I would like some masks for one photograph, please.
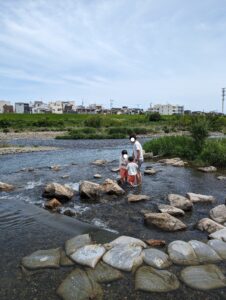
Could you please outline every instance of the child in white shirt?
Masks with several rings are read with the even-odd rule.
[[[132,186],[135,186],[137,183],[137,177],[139,168],[137,164],[134,161],[133,157],[131,155],[128,159],[129,162],[127,166],[128,175],[127,179],[128,183]]]
[[[121,183],[125,183],[127,180],[128,171],[127,173],[128,158],[128,154],[127,150],[122,150],[121,155],[119,161],[120,177]]]

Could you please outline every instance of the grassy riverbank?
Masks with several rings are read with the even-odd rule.
[[[103,115],[61,114],[63,115],[51,114],[0,114],[0,131],[7,133],[10,132],[21,132],[28,131],[32,132],[43,131],[66,131],[66,133],[57,138],[74,139],[80,139],[89,138],[93,139],[112,138],[123,138],[128,136],[132,132],[139,134],[175,133],[189,130],[190,126],[199,116],[179,116],[175,115],[171,116],[161,116],[157,114],[127,115]],[[226,133],[226,116],[220,116],[208,115],[207,118],[209,122],[209,129],[212,131],[218,131]]]

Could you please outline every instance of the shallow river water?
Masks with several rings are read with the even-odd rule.
[[[129,204],[124,196],[119,199],[103,199],[98,203],[88,203],[80,199],[77,193],[70,202],[65,205],[76,212],[76,217],[69,217],[56,213],[52,213],[43,209],[42,191],[45,184],[53,181],[71,186],[74,190],[78,189],[79,180],[91,180],[95,182],[101,182],[106,178],[117,179],[117,174],[111,172],[112,167],[118,167],[118,160],[121,150],[126,149],[131,153],[132,147],[127,140],[89,140],[73,141],[51,140],[16,140],[10,142],[17,145],[34,145],[57,146],[60,150],[48,152],[27,153],[12,155],[5,155],[0,157],[0,181],[16,185],[15,191],[8,193],[0,193],[0,244],[1,248],[0,263],[1,270],[0,291],[0,299],[58,299],[55,290],[72,268],[62,268],[58,270],[46,270],[27,275],[21,272],[20,267],[21,258],[39,249],[45,249],[62,246],[67,239],[84,232],[90,232],[94,239],[99,242],[108,242],[117,235],[128,235],[143,239],[164,239],[168,242],[179,239],[187,241],[193,239],[207,241],[207,235],[197,230],[194,226],[199,219],[207,217],[210,209],[217,204],[224,203],[226,195],[226,186],[225,181],[219,181],[216,176],[224,173],[223,171],[213,174],[207,174],[201,173],[191,168],[177,168],[153,162],[145,162],[141,168],[151,165],[160,172],[153,176],[143,176],[143,183],[142,188],[133,190],[126,188],[127,194],[133,192],[152,196],[150,201]],[[181,220],[188,225],[188,230],[175,233],[167,233],[151,226],[145,226],[141,209],[157,211],[157,204],[163,203],[167,204],[167,194],[172,193],[184,194],[192,192],[216,196],[216,204],[196,204],[192,212],[186,214]],[[103,285],[106,299],[170,299],[226,299],[226,288],[208,292],[195,291],[182,284],[179,290],[165,294],[135,292],[133,275],[125,274],[124,279],[109,285]],[[109,161],[108,165],[101,167],[89,164],[96,159],[105,159]],[[57,172],[50,169],[50,165],[61,165],[61,170]],[[174,266],[170,268],[175,274],[179,274],[181,268]],[[103,179],[93,179],[94,173],[100,173]],[[69,175],[68,179],[63,179],[62,175]],[[29,167],[35,169],[28,171]],[[226,265],[222,264],[224,270]]]

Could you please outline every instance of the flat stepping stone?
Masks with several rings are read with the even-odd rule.
[[[135,280],[135,289],[137,290],[141,290],[149,292],[167,292],[172,291],[178,289],[180,284],[176,276],[173,274],[165,270],[157,270],[151,267],[145,266],[141,266],[136,273]]]
[[[55,199],[66,201],[71,200],[74,194],[74,191],[68,187],[65,186],[58,183],[52,182],[54,183],[47,184],[44,189],[42,196],[48,198],[57,198]]]
[[[206,203],[204,202],[208,203],[212,203],[215,202],[215,198],[213,196],[209,195],[205,195],[193,193],[187,193],[186,195],[189,200],[193,203],[197,203],[199,202]]]
[[[186,242],[178,240],[171,242],[168,246],[168,251],[167,249],[170,258],[173,262],[173,263],[181,265],[195,265],[199,263],[198,259],[194,250],[190,244]]]
[[[13,190],[14,188],[14,186],[13,185],[1,182],[0,183],[0,191],[3,191],[8,192]]]
[[[226,260],[226,243],[220,240],[209,240],[207,244],[213,249],[214,249],[219,256],[223,259]]]
[[[116,239],[109,243],[110,247],[114,247],[120,245],[129,245],[140,246],[144,248],[148,247],[147,246],[142,240],[128,236],[121,236],[117,238]]]
[[[144,170],[144,174],[147,175],[155,175],[157,172],[158,171],[152,168],[150,169],[148,169]]]
[[[73,261],[68,257],[63,249],[61,249],[60,254],[60,265],[64,267],[75,265],[74,261]]]
[[[147,213],[143,216],[145,217],[145,221],[147,224],[151,224],[156,226],[156,227],[160,228],[165,231],[177,231],[186,229],[187,227],[183,222],[167,213]]]
[[[226,242],[226,228],[222,228],[224,229],[221,229],[215,232],[210,234],[209,237],[212,239],[216,239],[221,240],[225,242]]]
[[[67,300],[85,300],[92,299],[99,300],[103,299],[103,292],[101,286],[91,277],[93,276],[89,276],[86,272],[79,269],[75,269],[77,270],[72,271],[60,285],[57,290],[57,293],[62,299]]]
[[[164,269],[169,267],[172,263],[167,254],[157,249],[146,249],[143,251],[144,257],[144,262],[148,265],[158,269]]]
[[[170,205],[167,205],[162,204],[158,205],[158,207],[159,211],[163,213],[167,213],[173,216],[184,216],[185,214],[185,212],[183,210]]]
[[[141,265],[143,261],[142,248],[141,246],[123,245],[118,245],[113,248],[106,253],[103,257],[103,261],[113,267],[117,269],[130,272],[133,268]]]
[[[169,194],[168,196],[168,200],[170,203],[170,205],[183,210],[185,211],[189,211],[192,210],[193,206],[192,202],[185,197],[181,195],[175,194]]]
[[[67,256],[69,256],[75,252],[78,249],[86,245],[88,245],[92,243],[91,239],[89,235],[90,234],[82,234],[84,235],[79,235],[67,241],[66,240],[65,247],[65,251]]]
[[[91,163],[91,164],[99,166],[103,166],[107,164],[107,160],[96,160]]]
[[[184,283],[190,287],[195,289],[202,290],[207,290],[219,288],[222,288],[226,286],[226,278],[225,278],[223,273],[222,272],[217,266],[210,264],[211,265],[193,266],[187,267],[181,271],[181,278]]]
[[[224,226],[208,218],[204,218],[200,220],[197,224],[197,228],[202,231],[207,231],[208,233],[212,233],[216,231],[224,228]]]
[[[215,252],[215,250],[210,247],[206,244],[202,242],[196,240],[192,240],[188,242],[192,247],[198,259],[199,263],[213,263],[222,260],[220,256]]]
[[[85,246],[80,248],[70,255],[70,258],[77,263],[81,264],[82,265],[88,266],[92,268],[94,268],[101,258],[106,251],[106,249],[101,245],[87,245]]]
[[[111,172],[119,172],[120,169],[118,168],[113,168],[112,167]]]
[[[89,277],[93,276],[92,277],[94,278],[96,282],[101,283],[107,283],[121,279],[123,277],[122,273],[118,270],[115,269],[108,265],[103,262],[99,262],[94,270],[88,269],[86,270]]]
[[[63,179],[66,179],[70,177],[70,175],[66,174],[60,177]]]
[[[226,180],[226,176],[218,176],[217,179],[220,180]]]
[[[128,202],[137,202],[141,201],[150,200],[150,197],[145,195],[141,195],[129,194],[127,198]]]
[[[226,205],[222,204],[223,205],[219,205],[210,210],[210,215],[211,219],[212,219],[217,222],[220,223],[224,223],[226,220]]]
[[[40,250],[36,251],[30,255],[23,258],[22,260],[22,264],[25,268],[33,270],[35,269],[48,268],[59,268],[60,260],[60,248],[55,248],[57,249]]]
[[[93,177],[98,179],[103,177],[102,176],[101,174],[94,174],[94,176]]]

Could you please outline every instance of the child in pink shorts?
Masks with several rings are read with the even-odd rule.
[[[134,161],[133,157],[131,155],[128,159],[129,162],[128,163],[127,167],[128,175],[127,179],[128,183],[132,186],[136,186],[137,184],[137,176],[139,168],[137,164]]]

